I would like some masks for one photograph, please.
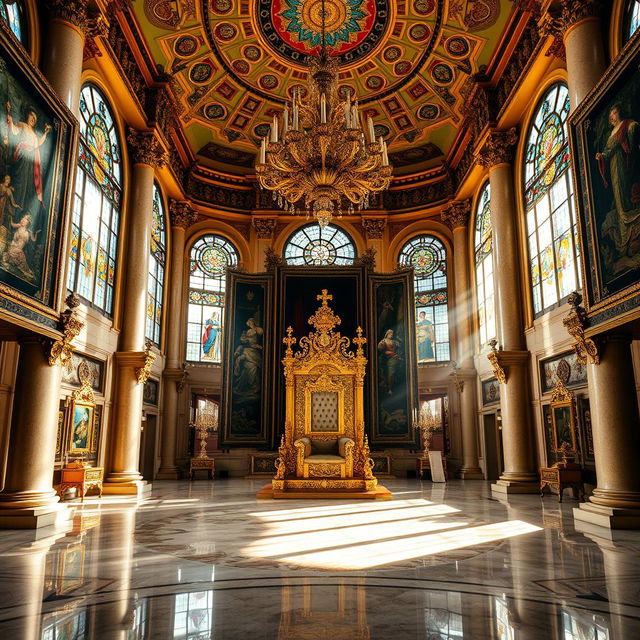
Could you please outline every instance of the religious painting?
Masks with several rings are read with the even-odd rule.
[[[486,405],[499,402],[500,400],[500,386],[496,378],[491,378],[491,379],[482,381],[481,385],[482,387],[482,399],[483,405]]]
[[[93,390],[102,394],[103,388],[104,362],[78,353],[74,352],[62,368],[62,382],[71,386],[79,387],[83,384],[80,378],[80,367],[82,363],[86,363],[90,377],[90,385]]]
[[[232,272],[229,275],[228,296],[225,324],[228,328],[225,341],[224,358],[224,383],[225,395],[222,406],[223,441],[227,444],[265,443],[267,438],[268,415],[265,411],[268,399],[264,391],[268,370],[265,349],[267,342],[265,335],[270,309],[271,276],[262,275],[254,276]]]
[[[72,150],[73,117],[52,93],[38,72],[31,68],[22,51],[17,51],[15,42],[7,38],[3,24],[0,39],[4,45],[0,60],[0,282],[21,294],[25,294],[48,306],[55,306],[52,289],[55,285],[56,267],[59,257],[65,203],[69,193],[73,163],[69,161]]]
[[[95,404],[79,402],[73,401],[69,411],[70,419],[70,429],[68,450],[70,454],[89,453],[91,449],[94,419]]]
[[[586,365],[579,362],[576,353],[574,351],[540,361],[540,368],[541,388],[543,393],[551,392],[559,380],[567,388],[579,386],[586,386],[587,382]]]
[[[639,302],[630,300],[640,291],[640,72],[640,39],[619,58],[605,75],[595,90],[580,106],[572,117],[573,153],[579,168],[577,173],[582,239],[586,275],[587,305],[594,325],[637,307]]]
[[[557,452],[565,445],[567,446],[567,451],[573,452],[577,452],[577,446],[575,434],[575,418],[573,404],[571,401],[562,403],[552,404],[551,409],[551,413],[553,428],[554,446]]]
[[[393,445],[412,444],[416,441],[416,433],[413,427],[417,393],[416,341],[414,331],[414,318],[412,272],[389,275],[371,275],[369,279],[370,303],[372,313],[369,355],[370,359],[372,411],[372,443]]]
[[[144,383],[143,392],[143,403],[154,406],[158,406],[159,392],[159,382],[153,379],[149,379]]]

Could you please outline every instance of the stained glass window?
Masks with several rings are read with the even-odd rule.
[[[173,638],[189,640],[212,638],[214,629],[213,610],[213,590],[180,593],[175,595]]]
[[[149,267],[148,290],[146,321],[146,337],[159,346],[161,329],[163,294],[164,275],[166,256],[166,237],[165,214],[164,206],[159,188],[154,183],[152,217],[151,250]]]
[[[94,85],[88,84],[82,88],[80,99],[80,124],[79,169],[76,176],[68,286],[95,307],[108,314],[112,312],[117,246],[122,192],[121,175],[121,153],[112,113],[103,95]]]
[[[437,238],[430,235],[421,235],[413,238],[405,244],[400,253],[398,263],[414,267],[415,308],[418,363],[425,363],[450,360],[448,312],[447,259],[445,245]]]
[[[314,223],[305,226],[293,233],[285,245],[284,258],[289,265],[335,266],[352,264],[356,255],[355,247],[350,237],[338,227],[333,225],[328,225],[323,229],[318,224]]]
[[[529,133],[525,161],[525,186],[526,220],[534,313],[538,315],[564,300],[570,293],[580,287],[576,219],[568,142],[567,119],[570,108],[568,90],[565,84],[557,84],[552,86],[540,102]]]
[[[24,35],[25,36],[24,24],[22,16],[22,9],[21,2],[17,0],[0,0],[0,16],[9,27],[15,36],[25,45]]]
[[[625,23],[625,36],[628,41],[636,32],[640,26],[640,0],[631,0],[628,4],[627,13]]]
[[[490,215],[490,186],[487,182],[481,193],[477,204],[475,226],[475,235],[474,239],[475,253],[476,293],[478,311],[479,339],[482,347],[496,335],[495,314],[495,300],[492,243],[492,229]]]
[[[215,235],[207,235],[198,239],[191,248],[189,265],[190,269],[188,299],[187,360],[219,363],[221,359],[221,348],[224,310],[226,291],[226,268],[238,264],[238,255],[234,246],[225,238]]]

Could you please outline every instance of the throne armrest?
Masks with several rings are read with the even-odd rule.
[[[308,437],[304,437],[294,441],[294,446],[297,450],[299,455],[301,454],[303,458],[311,455],[311,441]]]
[[[350,458],[353,454],[353,449],[356,443],[351,438],[343,437],[338,440],[338,447],[340,456],[346,459]]]

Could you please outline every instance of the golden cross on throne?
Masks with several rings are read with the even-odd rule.
[[[333,300],[333,295],[329,294],[327,289],[322,289],[322,293],[316,296],[317,300],[322,301],[322,306],[324,307],[328,307],[327,302]]]

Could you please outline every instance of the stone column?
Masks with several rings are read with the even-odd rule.
[[[568,83],[571,108],[573,112],[602,77],[607,66],[602,35],[602,24],[598,16],[600,5],[600,0],[561,0],[562,13],[559,21],[566,52]]]
[[[501,339],[501,350],[494,349],[488,356],[493,366],[496,377],[501,384],[501,401],[504,462],[504,471],[497,483],[492,486],[492,490],[501,493],[533,493],[538,491],[538,476],[534,466],[533,451],[531,446],[528,366],[529,354],[526,348],[521,300],[520,275],[514,182],[512,167],[512,153],[517,140],[515,128],[507,131],[491,131],[484,146],[478,155],[478,162],[489,169],[491,192],[491,215],[494,249],[493,255],[497,302],[497,316],[499,332]]]
[[[441,214],[442,219],[453,231],[453,262],[455,281],[454,313],[457,359],[458,366],[454,370],[453,377],[456,389],[460,395],[463,464],[459,474],[462,479],[482,479],[483,475],[478,463],[476,393],[475,385],[476,375],[473,360],[473,329],[471,305],[471,294],[468,246],[471,206],[469,200],[451,203]]]
[[[387,221],[386,217],[363,217],[361,221],[367,242],[367,248],[368,256],[360,256],[369,260],[373,260],[374,264],[372,270],[379,272],[385,270],[384,262],[384,258],[386,254],[384,243],[384,232],[386,227]]]
[[[277,217],[273,216],[270,217],[258,216],[252,218],[252,225],[255,232],[256,245],[253,268],[255,272],[260,272],[265,270],[265,255],[268,250],[272,248],[274,235],[277,224]]]
[[[163,407],[161,441],[161,465],[156,477],[160,479],[178,479],[178,470],[176,463],[176,438],[179,389],[187,372],[181,367],[182,339],[182,310],[185,304],[183,284],[185,257],[185,240],[186,230],[197,221],[198,213],[188,202],[181,202],[173,200],[170,204],[171,242],[170,246],[171,260],[168,282],[169,301],[168,308],[172,311],[167,314],[166,329],[167,359],[163,377]]]
[[[145,326],[152,217],[154,169],[162,166],[166,156],[153,132],[140,132],[129,130],[128,140],[134,165],[125,239],[127,240],[124,280],[124,298],[120,344],[120,351],[115,353],[116,371],[115,413],[111,431],[111,451],[110,470],[104,486],[104,493],[140,494],[150,489],[143,480],[138,468],[141,430],[143,384],[147,377],[154,357],[148,344],[145,350]]]
[[[73,2],[66,0],[47,0],[50,18],[47,27],[46,53],[43,57],[43,72],[60,98],[75,115],[79,116],[79,101],[85,41],[85,34],[91,24],[87,12],[89,0],[77,0]]]

